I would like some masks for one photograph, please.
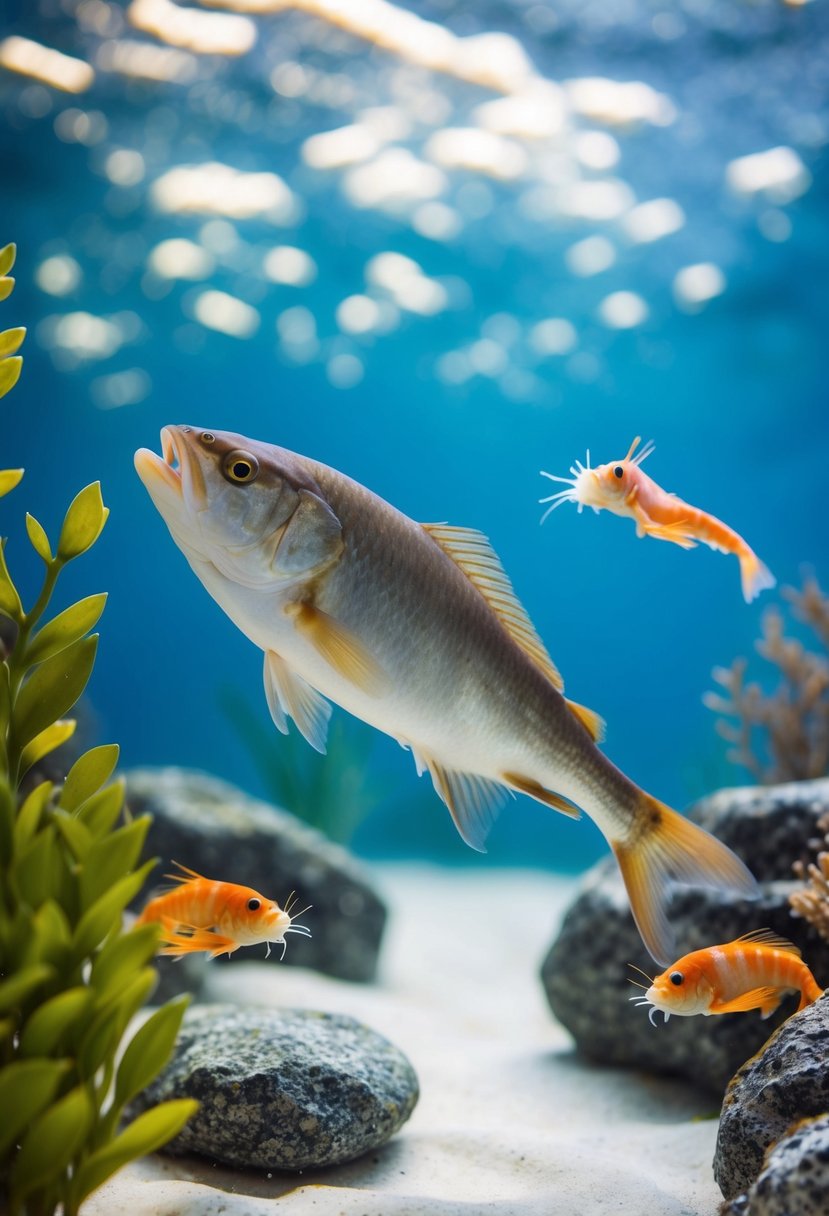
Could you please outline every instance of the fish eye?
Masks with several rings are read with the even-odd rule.
[[[678,971],[675,971],[670,974],[670,982],[676,986],[681,986],[684,980],[684,977],[682,973]]]
[[[252,454],[242,451],[233,451],[226,456],[223,463],[223,470],[227,479],[236,483],[249,483],[256,479],[259,469],[259,464],[257,460]]]
[[[257,898],[252,898],[248,900],[247,907],[249,911],[253,912],[259,910],[261,905],[261,901]]]
[[[203,432],[200,438],[202,443],[208,445],[212,445],[215,441],[215,437],[212,433],[208,432]]]
[[[623,467],[621,465],[617,465],[613,470],[615,477],[621,479],[624,473]]]

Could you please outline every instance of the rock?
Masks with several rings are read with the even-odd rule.
[[[768,1153],[762,1171],[748,1191],[723,1207],[721,1216],[824,1216],[829,1209],[829,1113],[814,1119],[805,1120],[795,1125]]]
[[[385,1038],[349,1016],[300,1010],[240,1009],[227,1005],[201,1005],[187,1012],[171,1061],[135,1104],[135,1113],[174,1097],[195,1097],[202,1103],[198,1112],[165,1151],[177,1154],[195,1152],[233,1166],[286,1171],[347,1162],[382,1144],[394,1134],[410,1116],[419,1096],[417,1077],[407,1058]]]
[[[365,871],[348,852],[287,813],[245,794],[228,783],[198,771],[176,768],[133,770],[127,773],[127,803],[134,814],[150,811],[154,818],[145,847],[145,855],[161,857],[159,875],[168,871],[175,860],[207,876],[247,885],[284,904],[291,891],[297,891],[299,909],[310,903],[313,909],[302,918],[313,934],[309,940],[295,934],[290,936],[284,962],[309,967],[346,980],[369,981],[374,978],[386,916],[386,907],[370,885]],[[264,958],[263,946],[257,948]]]
[[[645,952],[629,910],[626,894],[614,862],[608,858],[591,870],[542,965],[541,977],[552,1012],[574,1037],[579,1051],[595,1062],[646,1069],[651,1072],[684,1076],[720,1096],[737,1067],[760,1049],[774,1029],[796,1008],[792,997],[766,1022],[756,1012],[702,1018],[672,1018],[668,1025],[650,1026],[645,1010],[636,1007],[627,999],[636,992],[629,980],[645,981],[627,966],[629,962],[651,976],[660,970]],[[761,898],[757,901],[715,890],[676,888],[668,912],[677,937],[677,957],[701,947],[733,939],[753,929],[767,927],[797,943],[820,984],[829,983],[829,946],[806,921],[792,917],[787,896],[797,886],[789,868],[795,859],[807,855],[816,820],[829,809],[829,780],[758,789],[723,790],[698,804],[691,815],[731,846],[763,881]]]
[[[825,1113],[829,1108],[829,1073],[826,1068],[826,1056],[829,1039],[829,994],[784,1023],[762,1051],[743,1065],[729,1084],[723,1103],[714,1162],[715,1179],[727,1200],[749,1189],[760,1174],[767,1149],[778,1141],[793,1124]]]

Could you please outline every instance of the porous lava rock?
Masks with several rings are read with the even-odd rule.
[[[761,1172],[749,1190],[722,1207],[720,1216],[825,1216],[829,1209],[829,1113],[797,1124],[768,1152]]]
[[[379,1034],[350,1016],[293,1009],[241,1009],[227,1005],[198,1005],[187,1012],[170,1063],[133,1105],[136,1113],[171,1098],[187,1097],[199,1099],[200,1109],[164,1151],[176,1154],[194,1152],[235,1167],[290,1171],[347,1162],[379,1146],[394,1135],[411,1114],[419,1095],[417,1076],[404,1053]]]

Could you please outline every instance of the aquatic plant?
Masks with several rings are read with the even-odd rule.
[[[709,692],[703,697],[705,705],[720,716],[715,729],[731,746],[726,756],[732,763],[747,768],[761,784],[816,778],[829,772],[829,598],[812,575],[805,578],[801,590],[789,586],[782,590],[795,618],[808,625],[819,640],[823,651],[808,649],[801,641],[787,635],[784,614],[774,606],[762,616],[762,635],[755,645],[757,652],[776,669],[776,683],[771,692],[765,692],[759,683],[746,681],[747,659],[737,657],[729,668],[715,668],[713,678],[725,692]]]
[[[814,862],[797,861],[794,865],[795,875],[805,883],[802,888],[790,894],[789,900],[793,913],[810,922],[821,936],[829,942],[829,815],[823,815],[816,824],[823,837],[808,842],[817,855]]]
[[[128,1161],[160,1147],[179,1131],[198,1105],[191,1101],[164,1103],[120,1129],[124,1107],[157,1075],[170,1053],[185,1009],[181,1000],[162,1007],[124,1044],[127,1025],[147,1000],[157,980],[150,963],[158,942],[156,925],[122,931],[122,910],[139,892],[154,861],[136,868],[150,821],[148,816],[132,820],[123,810],[123,783],[109,781],[118,757],[117,745],[96,746],[76,760],[61,787],[46,779],[26,793],[21,785],[29,770],[73,734],[75,723],[65,717],[83,692],[94,664],[98,636],[91,632],[103,611],[106,595],[91,595],[45,619],[61,570],[95,543],[109,515],[96,482],[77,494],[65,516],[55,552],[41,523],[27,513],[27,535],[46,568],[39,593],[27,611],[5,561],[5,541],[0,542],[0,612],[12,625],[11,639],[0,654],[0,1135],[0,1204],[13,1216],[48,1216],[60,1208],[64,1216],[74,1216],[85,1197]],[[23,469],[0,471],[0,497],[20,483]],[[2,374],[8,390],[20,374],[20,361]],[[11,269],[14,246],[0,252],[0,267]]]

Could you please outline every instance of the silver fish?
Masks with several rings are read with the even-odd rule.
[[[467,844],[479,850],[508,791],[519,791],[572,816],[586,809],[615,851],[642,938],[654,959],[665,965],[676,953],[665,909],[672,880],[756,892],[752,875],[727,847],[633,784],[597,747],[603,724],[596,714],[564,697],[562,680],[485,536],[470,529],[416,523],[364,487],[331,468],[290,451],[235,434],[171,425],[161,431],[162,456],[141,448],[134,456],[137,472],[194,572],[232,621],[264,652],[265,691],[273,721],[285,733],[289,717],[313,747],[323,752],[331,700],[412,750],[419,773],[427,770]]]

